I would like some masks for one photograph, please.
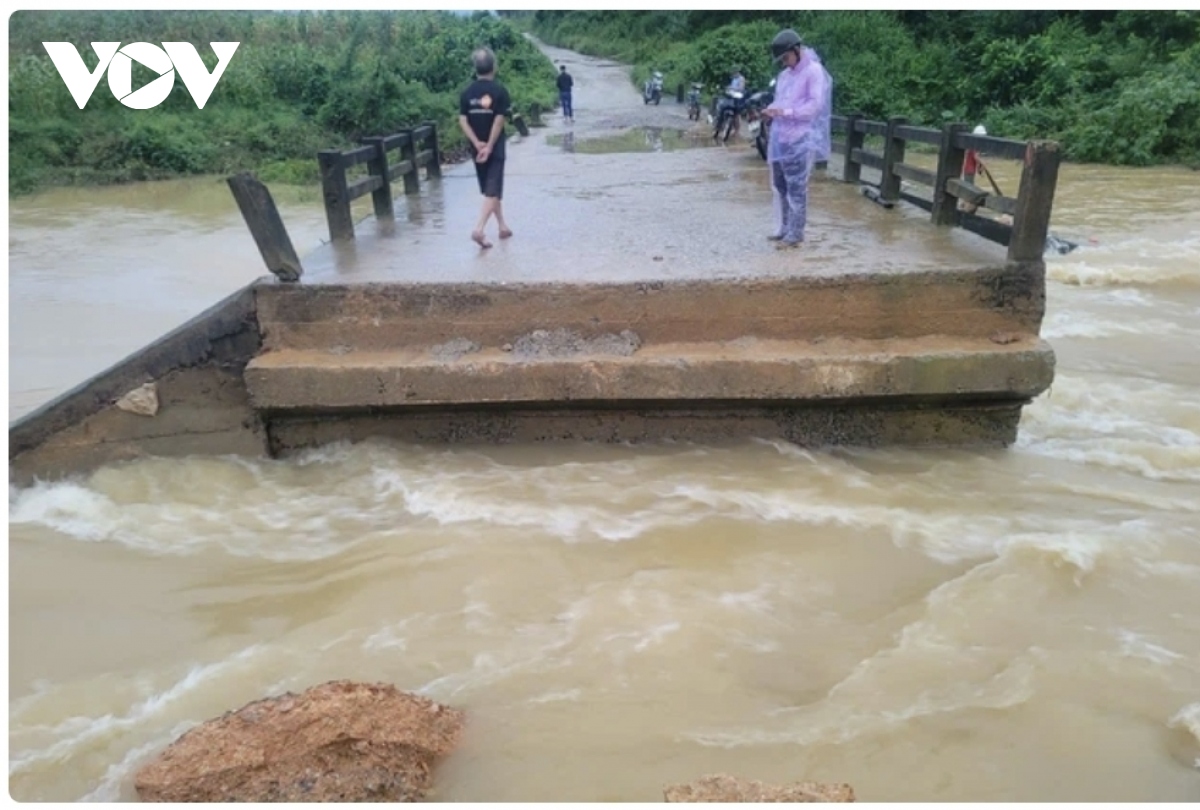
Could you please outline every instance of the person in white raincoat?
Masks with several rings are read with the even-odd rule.
[[[801,37],[792,29],[784,29],[771,42],[772,56],[784,67],[776,81],[774,101],[762,113],[771,120],[767,157],[771,172],[776,216],[776,230],[768,237],[777,242],[776,247],[782,249],[798,247],[803,241],[807,217],[808,181],[815,161],[829,159],[833,81],[815,51],[803,46]]]

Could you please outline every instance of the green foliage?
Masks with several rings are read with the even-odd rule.
[[[463,143],[457,124],[458,94],[474,76],[469,56],[476,47],[489,46],[498,54],[498,78],[508,86],[518,112],[535,102],[548,109],[557,101],[554,66],[509,22],[481,12],[469,17],[442,12],[18,11],[11,16],[9,49],[10,193],[29,191],[48,183],[111,182],[189,174],[257,170],[277,181],[316,182],[316,151],[354,145],[361,136],[390,133],[431,119],[437,124],[442,145],[449,150]],[[198,110],[181,80],[163,105],[148,111],[130,111],[113,98],[103,77],[83,111],[77,107],[43,47],[42,41],[74,42],[89,69],[97,67],[91,41],[187,41],[194,44],[210,71],[217,62],[209,41],[237,41],[242,43],[203,110]]]
[[[1200,155],[1200,73],[1195,63],[1200,61],[1200,47],[1193,47],[1190,57],[1151,69],[1140,75],[1123,80],[1117,86],[1117,93],[1111,104],[1088,110],[1066,127],[1062,137],[1071,159],[1092,162],[1113,162],[1117,156],[1123,164],[1149,165],[1160,161],[1164,155],[1186,162],[1194,162]]]
[[[768,56],[769,41],[781,27],[794,27],[817,52],[834,78],[834,108],[838,113],[859,112],[876,119],[903,115],[917,125],[938,126],[951,121],[986,124],[990,133],[1004,137],[1059,139],[1069,160],[1138,165],[1175,160],[1195,164],[1200,158],[1200,13],[1193,11],[764,11],[590,12],[548,11],[514,14],[513,19],[549,43],[633,63],[633,81],[639,85],[653,68],[665,71],[668,89],[680,82],[703,81],[711,92],[727,84],[730,65],[741,64],[751,86],[763,86],[775,69]]]

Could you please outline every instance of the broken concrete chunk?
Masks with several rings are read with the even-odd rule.
[[[127,393],[116,402],[116,407],[129,412],[145,416],[155,416],[159,407],[157,394],[156,383],[149,382]]]

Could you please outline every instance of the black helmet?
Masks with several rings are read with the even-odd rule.
[[[773,59],[777,61],[781,60],[786,53],[802,45],[802,38],[792,29],[784,29],[777,34],[773,40],[770,47]]]

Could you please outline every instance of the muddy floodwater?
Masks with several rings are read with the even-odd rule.
[[[224,457],[143,460],[9,492],[9,780],[16,800],[131,800],[133,771],[190,726],[258,698],[336,678],[387,682],[467,710],[465,745],[438,771],[436,798],[447,801],[660,800],[665,785],[720,771],[765,781],[848,781],[864,801],[1200,800],[1200,213],[1200,172],[1065,165],[1051,229],[1081,244],[1073,253],[1047,256],[1047,313],[1042,332],[1059,357],[1054,387],[1024,410],[1019,441],[1008,450],[817,450],[752,439],[723,445],[412,446],[381,442],[330,446],[281,460]],[[784,264],[765,247],[766,170],[744,139],[728,147],[687,147],[686,105],[644,107],[621,67],[550,49],[576,76],[574,129],[554,117],[511,151],[536,156],[510,181],[515,237],[483,257],[465,238],[478,201],[470,167],[457,167],[399,214],[413,273],[492,281],[511,273],[706,272],[739,255],[738,272],[830,272],[860,244],[878,261],[964,261],[997,256],[995,247],[965,233],[918,239],[925,212],[881,209],[831,181],[814,185],[811,271]],[[114,188],[46,192],[10,205],[10,419],[29,412],[263,273],[255,248],[220,177]],[[550,156],[600,175],[613,166],[643,182],[666,167],[685,182],[661,211],[713,241],[711,252],[612,240],[648,209],[576,202],[546,209],[563,183]],[[327,230],[316,190],[273,190],[301,255],[317,249]],[[384,272],[368,232],[354,257],[328,261],[319,274]],[[629,138],[627,151],[579,148],[586,138]],[[636,189],[615,179],[603,193],[636,201]],[[665,133],[662,151],[644,147],[648,126]],[[1002,187],[1016,182],[1016,166],[993,167]]]

